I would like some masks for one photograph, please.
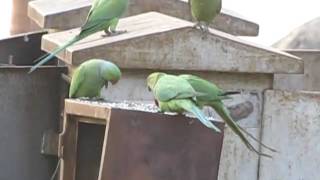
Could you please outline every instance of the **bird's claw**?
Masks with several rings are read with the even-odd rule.
[[[208,24],[203,24],[200,22],[198,22],[194,24],[193,28],[199,29],[203,32],[201,33],[208,33],[209,32],[209,28]]]
[[[101,36],[104,37],[109,37],[119,35],[127,32],[127,30],[119,30],[115,31],[109,30],[104,32],[106,33]]]
[[[201,29],[201,25],[200,22],[198,22],[194,24],[193,27],[193,28],[198,29],[198,28]]]

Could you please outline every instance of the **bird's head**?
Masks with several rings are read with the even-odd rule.
[[[101,73],[102,77],[106,82],[106,86],[107,88],[107,83],[110,82],[114,85],[115,84],[120,80],[121,76],[121,72],[118,66],[111,62],[107,61],[105,61],[105,62],[101,67]]]
[[[164,75],[166,74],[164,73],[159,72],[155,72],[151,74],[147,77],[147,82],[148,90],[150,91],[154,89],[154,87],[159,79]]]

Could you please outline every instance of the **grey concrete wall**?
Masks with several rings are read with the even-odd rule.
[[[263,127],[262,140],[275,148],[280,152],[274,155],[273,159],[261,159],[260,168],[260,176],[259,180],[312,180],[319,179],[320,155],[320,112],[320,93],[304,92],[269,91],[267,91],[265,95],[264,111],[263,116]]]
[[[319,91],[320,89],[320,75],[319,71],[320,65],[320,52],[319,50],[297,49],[295,50],[286,50],[286,51],[299,57],[303,59],[304,65],[304,74],[277,74],[275,75],[274,84],[274,89],[279,89],[291,91],[303,90],[312,91]]]

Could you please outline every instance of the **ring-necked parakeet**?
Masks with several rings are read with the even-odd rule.
[[[159,104],[160,112],[176,112],[178,113],[189,112],[196,116],[199,121],[207,127],[217,132],[221,132],[213,123],[206,118],[202,111],[198,108],[194,102],[195,100],[200,94],[195,91],[187,81],[182,78],[176,76],[158,72],[149,75],[147,79],[147,84],[149,89],[151,89],[156,99]]]
[[[93,4],[88,14],[85,24],[81,28],[80,33],[70,40],[65,43],[65,44],[54,49],[52,53],[48,53],[34,61],[38,63],[31,68],[29,72],[30,73],[40,66],[52,59],[56,54],[80,40],[90,35],[103,30],[108,34],[117,32],[115,30],[119,19],[126,10],[128,5],[128,0],[94,0]],[[123,33],[120,30],[119,33]]]
[[[114,64],[108,61],[100,59],[93,59],[87,61],[83,63],[74,71],[71,82],[69,93],[69,98],[90,97],[88,98],[100,97],[100,91],[104,85],[107,87],[109,81],[113,84],[117,83],[121,76],[121,72],[119,68]]]
[[[229,99],[228,95],[233,94],[236,92],[226,93],[221,89],[214,84],[197,76],[185,74],[183,75],[179,75],[179,77],[185,79],[194,89],[196,91],[205,95],[197,97],[196,101],[197,105],[201,107],[205,106],[209,106],[213,108],[225,122],[231,129],[242,141],[249,149],[257,153],[257,154],[265,156],[270,157],[270,155],[264,154],[255,149],[254,147],[247,139],[244,135],[242,131],[247,134],[252,138],[259,143],[264,147],[274,152],[275,152],[275,150],[270,148],[263,144],[251,135],[237,124],[235,122],[230,115],[229,111],[228,110],[223,103],[222,100],[227,99]]]
[[[222,7],[222,0],[189,0],[189,3],[191,7],[191,13],[193,17],[197,20],[196,27],[199,26],[202,31],[208,31],[208,27],[209,25],[213,20],[220,12]]]

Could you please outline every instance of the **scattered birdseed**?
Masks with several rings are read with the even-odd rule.
[[[111,102],[106,100],[100,99],[80,98],[76,99],[73,100],[78,101],[84,103],[88,103],[94,105],[104,106],[109,107],[116,109],[120,109],[138,111],[155,113],[160,113],[159,110],[159,109],[153,102],[149,101],[125,101],[117,102],[113,101]],[[210,116],[212,117],[206,117],[211,121],[219,121],[214,117]],[[170,115],[177,115],[177,113],[167,112],[166,112],[163,114]],[[196,117],[189,113],[184,114],[188,117],[194,118]]]

